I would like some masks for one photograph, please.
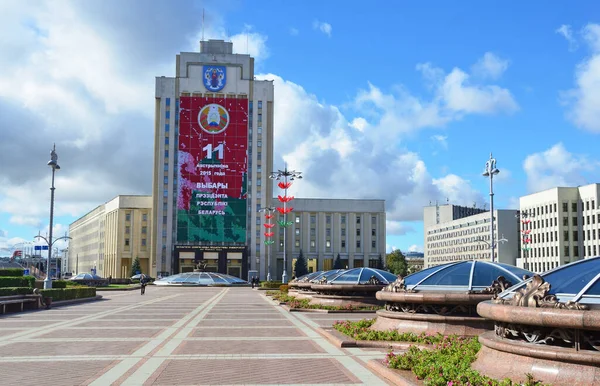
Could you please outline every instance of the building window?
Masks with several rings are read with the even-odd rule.
[[[578,241],[578,231],[573,231],[573,240],[574,242]],[[575,256],[577,256],[576,254]]]
[[[341,224],[345,224],[346,222],[346,217],[347,216],[343,215],[341,217]],[[600,220],[600,217],[599,218]]]
[[[374,216],[372,216],[372,225],[375,225],[376,223],[376,217]]]
[[[372,229],[372,236],[376,236],[376,229]]]
[[[341,229],[341,234],[342,236],[346,236],[346,229],[344,228]]]
[[[563,231],[563,241],[569,241],[569,235],[568,231]]]
[[[331,246],[331,242],[332,241],[328,240],[326,242],[326,248],[330,248]]]
[[[574,246],[573,249],[573,257],[579,257],[579,250],[578,246]]]
[[[130,213],[126,213],[125,217],[125,221],[129,222],[131,219],[131,215]]]
[[[141,239],[141,246],[145,247],[146,245],[146,239]]]
[[[295,230],[295,234],[298,235],[300,235],[300,229],[296,228]]]
[[[314,248],[316,244],[314,240],[311,240],[310,244],[311,248]]]
[[[130,234],[130,226],[126,226],[125,228],[125,232],[126,234]]]
[[[169,136],[165,137],[165,145],[169,145],[169,137],[167,137]]]
[[[258,125],[259,124],[263,123],[262,122],[262,113],[258,113],[257,118]]]
[[[262,142],[263,141],[259,140],[257,142],[257,147],[262,147]]]
[[[346,247],[346,243],[345,240],[342,240],[341,243],[341,248],[345,248]]]
[[[562,204],[563,208],[563,212],[568,212],[568,204],[566,203],[564,203]]]
[[[299,247],[300,246],[300,242],[301,241],[297,240],[295,242],[295,247]]]
[[[262,107],[262,102],[260,99],[258,102],[258,108],[261,109]]]
[[[170,126],[167,122],[165,125],[165,132],[169,132],[170,130]]]
[[[557,203],[552,204],[554,205],[554,212],[557,212]]]
[[[571,209],[572,212],[577,212],[577,203],[572,203],[572,209],[571,207],[572,211]]]
[[[296,215],[295,220],[296,223],[300,223],[300,216],[298,215]]]
[[[360,216],[357,216],[356,220],[356,224],[360,224],[361,223],[361,219]]]
[[[359,248],[361,247],[361,243],[360,240],[357,240],[356,243],[356,247]]]
[[[356,236],[360,236],[360,228],[359,228],[357,229],[356,230]]]
[[[327,215],[326,218],[326,224],[331,224],[331,215]]]
[[[144,226],[142,228],[142,234],[147,234],[147,228],[148,227]]]
[[[376,241],[374,240],[372,240],[372,248],[376,248]]]
[[[311,223],[311,224],[315,224],[316,222],[316,217],[315,215],[311,215],[310,219]]]
[[[326,229],[326,237],[330,237],[331,235],[331,229],[327,228],[329,229]]]
[[[563,226],[568,226],[568,217],[563,217]]]
[[[125,246],[128,247],[129,245],[130,240],[131,239],[127,238],[125,240]]]
[[[572,218],[572,222],[573,226],[577,226],[578,224],[577,218],[576,216]]]
[[[258,126],[260,127],[257,127],[257,132],[260,136],[262,133],[262,126]]]
[[[143,213],[142,216],[142,221],[147,221],[147,213]]]
[[[168,190],[165,189],[163,192],[163,197],[168,197]]]

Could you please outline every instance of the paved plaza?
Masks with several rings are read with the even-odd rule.
[[[385,357],[385,350],[351,348],[347,349],[337,348],[316,332],[314,328],[330,326],[336,320],[358,320],[372,315],[356,314],[291,313],[276,305],[260,291],[244,288],[162,288],[149,286],[144,297],[137,291],[102,292],[104,300],[42,310],[8,314],[0,317],[0,385],[241,385],[274,385],[278,384],[315,385],[385,385],[390,384],[368,370],[366,360]]]

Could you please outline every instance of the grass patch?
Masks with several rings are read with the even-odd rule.
[[[435,344],[443,342],[450,338],[460,341],[467,339],[455,335],[449,336],[445,336],[439,333],[437,334],[416,334],[408,332],[404,333],[394,330],[379,331],[369,329],[374,323],[376,319],[364,319],[359,321],[336,321],[333,326],[334,329],[356,340],[377,341],[385,341],[406,342],[422,344]]]
[[[348,311],[357,310],[377,310],[383,308],[380,306],[371,306],[359,307],[350,305],[346,306],[330,306],[326,305],[310,304],[310,299],[297,299],[296,297],[288,295],[287,292],[277,291],[267,291],[267,295],[273,297],[273,299],[277,300],[284,303],[288,306],[293,309],[312,309],[333,310],[337,311],[342,310]]]
[[[518,385],[529,386],[542,386],[543,384],[535,380],[531,374],[526,374],[527,381],[523,384],[513,382],[507,378],[503,380],[496,380],[483,375],[471,368],[472,362],[476,359],[476,355],[481,346],[476,338],[461,338],[454,336],[443,336],[442,340],[436,343],[432,350],[422,350],[415,346],[411,346],[407,352],[398,356],[390,352],[386,358],[386,363],[391,368],[405,370],[410,370],[416,375],[417,379],[422,380],[427,386],[457,386],[478,385],[501,386],[514,386]]]
[[[114,288],[116,289],[129,288],[137,286],[139,284],[111,284],[104,288]]]

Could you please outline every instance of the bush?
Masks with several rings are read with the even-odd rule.
[[[422,333],[418,335],[410,332],[401,332],[394,329],[382,331],[376,330],[371,330],[370,327],[375,323],[375,319],[365,319],[358,321],[336,321],[333,326],[336,330],[349,336],[356,340],[381,341],[390,341],[407,342],[423,344],[434,344],[442,342],[449,338],[454,338],[458,341],[465,339],[454,335],[446,336],[439,333],[435,334],[430,334]]]
[[[67,281],[63,280],[54,280],[52,283],[52,288],[66,288],[67,286]]]
[[[33,288],[35,283],[35,277],[31,276],[23,276],[11,277],[5,276],[0,278],[0,288],[9,287],[28,287]]]
[[[287,293],[289,288],[290,287],[286,284],[287,285],[280,285],[279,288],[280,291],[283,292]]]
[[[66,287],[66,288],[71,287],[86,287],[86,286],[80,283],[72,281],[65,281]]]
[[[80,287],[64,288],[56,288],[41,290],[40,291],[43,297],[51,297],[55,301],[69,300],[74,299],[94,297],[96,296],[96,288],[92,287],[85,287]]]
[[[33,292],[33,288],[25,287],[3,287],[5,288],[0,288],[0,296],[5,296],[24,295],[30,294]]]
[[[265,282],[261,282],[260,285],[262,288],[275,289],[279,289],[279,288],[282,283],[281,281],[263,281]]]
[[[19,277],[23,276],[24,270],[21,268],[4,268],[0,269],[0,277],[7,277],[5,276],[12,277]]]

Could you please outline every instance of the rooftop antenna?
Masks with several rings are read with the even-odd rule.
[[[447,196],[446,200],[447,204],[449,203],[449,199]]]
[[[202,32],[201,41],[204,41],[204,34],[205,18],[205,11],[203,7],[202,20]]]

